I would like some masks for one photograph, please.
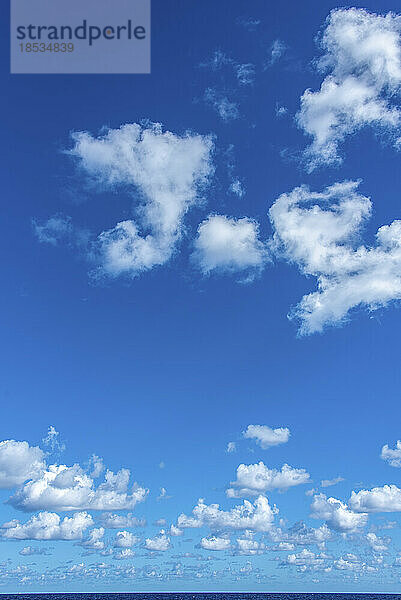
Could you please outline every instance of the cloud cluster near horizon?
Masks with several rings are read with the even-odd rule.
[[[85,471],[80,465],[46,465],[45,452],[25,441],[0,441],[1,471],[5,476],[2,487],[17,488],[8,503],[19,511],[34,513],[27,520],[13,519],[0,525],[0,537],[5,541],[24,542],[31,541],[39,545],[17,548],[21,557],[48,554],[48,548],[40,544],[51,541],[69,542],[80,548],[82,552],[102,556],[108,569],[107,559],[126,562],[132,560],[138,550],[156,556],[174,549],[174,538],[181,538],[186,530],[198,531],[197,540],[187,540],[202,552],[223,553],[233,556],[279,555],[276,565],[302,572],[313,572],[334,569],[340,571],[356,570],[360,573],[377,572],[378,564],[390,551],[391,539],[366,529],[371,515],[392,512],[401,512],[401,490],[394,484],[351,492],[348,502],[311,489],[310,517],[321,522],[316,528],[301,522],[288,526],[278,507],[270,498],[270,494],[288,492],[299,485],[312,483],[308,471],[285,464],[281,469],[270,468],[263,462],[238,465],[236,479],[227,490],[225,502],[236,502],[229,508],[199,498],[190,513],[180,512],[175,522],[168,525],[164,518],[153,524],[163,527],[157,534],[147,532],[142,536],[131,530],[147,527],[146,522],[128,511],[147,498],[149,492],[135,484],[128,490],[129,472],[126,468],[114,473],[106,470],[102,482],[96,484],[90,474],[97,470],[95,479],[101,477],[104,469],[98,466],[104,463],[95,455]],[[254,439],[262,452],[274,446],[280,446],[289,439],[289,428],[272,428],[266,425],[252,426],[244,430],[247,439]],[[362,547],[360,555],[344,551],[344,544],[354,544],[356,538]],[[325,487],[344,481],[340,476],[333,480],[323,480],[321,486]],[[16,478],[10,480],[8,474],[16,466]],[[341,555],[336,546],[341,541]],[[187,564],[184,553],[180,561]]]

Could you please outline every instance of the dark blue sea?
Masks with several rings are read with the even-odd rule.
[[[401,594],[361,594],[349,593],[345,594],[293,593],[201,593],[135,593],[129,594],[125,593],[117,594],[110,593],[90,594],[60,594],[20,594],[16,595],[4,594],[0,594],[1,600],[396,600],[401,600]]]

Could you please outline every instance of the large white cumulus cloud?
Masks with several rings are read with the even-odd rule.
[[[78,464],[69,467],[65,465],[50,465],[40,476],[25,483],[7,502],[19,510],[27,511],[46,510],[59,510],[63,511],[78,510],[123,510],[132,509],[137,503],[142,501],[146,498],[147,490],[135,484],[129,489],[130,470],[122,469],[116,473],[107,470],[103,483],[96,486],[93,480]]]
[[[93,524],[93,519],[87,512],[79,512],[70,517],[61,518],[57,513],[42,512],[32,517],[25,523],[15,520],[3,524],[0,530],[0,536],[5,539],[26,540],[77,540],[82,538],[84,531]]]
[[[301,334],[310,334],[321,330],[327,325],[341,323],[346,319],[350,310],[359,306],[365,306],[371,311],[401,298],[401,221],[397,220],[378,229],[374,247],[359,244],[358,237],[365,222],[371,213],[371,200],[357,192],[359,181],[346,181],[330,186],[320,193],[313,192],[306,186],[296,188],[290,193],[281,195],[272,206],[269,212],[274,231],[273,246],[277,255],[298,266],[302,273],[317,277],[317,291],[304,296],[291,316],[301,319]]]
[[[222,272],[232,272],[250,270],[254,272],[262,270],[268,259],[267,247],[259,240],[259,226],[257,222],[248,218],[235,219],[222,215],[211,215],[199,225],[197,238],[194,243],[195,250],[192,257],[203,273],[208,274],[213,271]]]
[[[270,531],[273,525],[275,516],[279,510],[274,506],[270,506],[267,498],[261,495],[253,503],[245,499],[242,505],[238,505],[227,511],[221,510],[219,504],[207,505],[201,498],[192,511],[192,517],[182,514],[178,517],[177,524],[180,529],[208,527],[213,531],[226,530],[250,530],[262,532]]]
[[[352,492],[349,502],[350,508],[356,512],[376,513],[383,512],[401,512],[401,489],[393,484],[376,487],[369,490],[361,490],[358,492]]]
[[[314,497],[311,507],[311,516],[314,518],[324,519],[329,527],[334,530],[345,533],[351,533],[356,531],[366,525],[368,517],[366,513],[355,513],[344,503],[337,499],[332,497],[327,498],[324,494],[319,494]]]
[[[400,41],[401,17],[392,13],[385,15],[378,15],[362,9],[351,8],[333,10],[328,17],[326,27],[321,38],[321,45],[324,53],[318,64],[320,70],[326,74],[319,91],[306,90],[301,98],[301,107],[297,117],[299,126],[313,139],[306,153],[309,171],[324,163],[329,164],[342,162],[337,148],[347,135],[351,134],[365,126],[372,126],[375,130],[387,133],[396,145],[399,145],[399,130],[401,122],[401,111],[394,103],[394,97],[400,91],[401,81],[401,45]]]
[[[12,488],[23,483],[29,479],[33,478],[39,475],[45,467],[43,451],[38,447],[32,447],[25,441],[4,440],[0,442],[0,488]]]
[[[211,159],[213,144],[210,137],[190,133],[180,136],[168,131],[164,132],[159,124],[143,126],[134,123],[124,125],[118,129],[111,129],[97,138],[85,131],[73,134],[74,146],[70,153],[78,159],[81,167],[90,177],[94,184],[104,189],[125,190],[131,195],[134,203],[135,218],[119,222],[111,229],[104,231],[99,235],[97,249],[100,256],[102,272],[113,277],[123,274],[134,276],[155,266],[164,264],[169,260],[183,231],[183,219],[186,212],[198,202],[200,189],[207,183],[213,170]]]
[[[280,470],[270,469],[261,461],[259,463],[247,465],[241,463],[237,469],[237,479],[231,483],[232,487],[227,490],[227,496],[233,498],[237,497],[258,495],[267,491],[277,489],[283,491],[295,486],[309,482],[310,476],[305,469],[300,469],[294,468],[286,464]]]

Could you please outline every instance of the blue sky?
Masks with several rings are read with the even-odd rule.
[[[138,591],[142,590],[397,591],[401,580],[399,401],[399,351],[401,268],[399,208],[401,127],[401,25],[394,2],[347,3],[340,11],[334,2],[198,2],[152,1],[152,74],[131,76],[9,76],[7,19],[2,42],[3,181],[2,294],[0,497],[0,591]]]

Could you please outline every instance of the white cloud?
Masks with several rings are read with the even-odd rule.
[[[221,215],[211,215],[198,226],[198,234],[194,244],[195,250],[192,257],[205,275],[213,271],[232,272],[248,270],[259,271],[263,268],[268,259],[267,251],[264,245],[259,239],[259,227],[255,220],[244,218],[236,219]]]
[[[139,519],[130,513],[124,515],[109,513],[105,513],[101,515],[100,521],[103,527],[107,529],[118,529],[134,527],[143,527],[146,525],[146,521],[143,519]]]
[[[130,532],[126,531],[119,531],[116,535],[114,543],[114,547],[123,548],[130,548],[140,542],[140,538],[136,536]]]
[[[367,541],[373,552],[379,553],[383,553],[387,551],[388,549],[388,543],[387,539],[378,536],[374,533],[370,532],[366,536]]]
[[[254,83],[256,73],[255,72],[255,66],[251,63],[247,63],[243,64],[235,64],[235,70],[238,82],[241,85],[250,85]]]
[[[243,436],[248,439],[254,439],[259,446],[263,449],[265,449],[288,442],[290,435],[290,430],[287,428],[279,428],[273,429],[265,425],[249,425],[243,433]]]
[[[245,190],[242,182],[237,178],[232,181],[229,188],[230,192],[241,198],[245,195]]]
[[[60,453],[65,451],[65,444],[59,440],[60,433],[56,430],[54,426],[49,426],[47,434],[42,440],[42,443],[49,448],[52,453]]]
[[[310,482],[310,476],[305,469],[297,469],[285,464],[283,466],[280,471],[273,469],[269,469],[261,460],[259,463],[248,465],[240,464],[237,469],[237,479],[230,484],[235,487],[227,489],[227,496],[232,498],[259,494],[267,491],[276,489],[281,490],[286,490],[291,487]]]
[[[273,529],[270,535],[271,535],[272,541],[279,543],[303,546],[317,544],[320,548],[324,547],[325,543],[332,538],[332,534],[329,528],[325,524],[317,528],[309,527],[302,521],[296,523],[290,528],[284,532],[280,527]]]
[[[30,546],[26,546],[19,551],[19,554],[22,556],[46,555],[50,554],[49,553],[47,548],[35,547]]]
[[[61,518],[57,513],[42,512],[32,517],[25,523],[15,520],[9,522],[2,525],[1,530],[1,537],[5,539],[26,540],[77,540],[81,539],[83,534],[93,523],[92,516],[85,512],[79,512],[70,517]]]
[[[44,510],[123,510],[132,509],[137,503],[142,501],[146,498],[147,490],[135,484],[128,490],[130,471],[126,469],[122,469],[116,473],[106,471],[104,481],[96,488],[92,479],[79,465],[75,464],[71,467],[64,465],[51,465],[37,477],[24,484],[7,502],[19,510],[29,511]]]
[[[61,241],[69,240],[73,234],[74,230],[71,217],[60,215],[54,215],[41,224],[34,220],[32,222],[34,232],[39,241],[38,242],[51,244],[55,246]]]
[[[201,539],[200,544],[201,548],[205,550],[212,551],[217,551],[228,550],[231,545],[230,539],[222,537],[214,536],[206,537]]]
[[[251,530],[265,532],[269,531],[272,527],[274,518],[278,511],[276,506],[270,507],[268,499],[263,496],[259,496],[254,503],[244,500],[242,505],[238,505],[228,511],[221,510],[219,504],[213,504],[209,505],[205,504],[204,500],[200,499],[192,512],[192,517],[182,514],[178,517],[177,524],[180,529],[191,528],[209,527],[212,531],[225,530]]]
[[[387,462],[390,466],[395,467],[401,467],[401,441],[397,440],[395,449],[391,449],[387,444],[382,447],[381,454],[381,458]]]
[[[226,450],[227,453],[232,453],[236,452],[236,443],[234,442],[228,442]]]
[[[261,554],[266,551],[266,547],[264,543],[253,539],[253,532],[247,531],[244,533],[244,537],[237,539],[237,544],[236,553],[240,555],[248,555],[248,556]]]
[[[323,493],[315,496],[311,505],[311,515],[313,518],[324,519],[329,527],[334,530],[345,533],[352,533],[365,526],[368,518],[367,514],[358,514],[354,512],[344,503],[339,500],[331,497],[327,498]]]
[[[280,118],[285,116],[288,112],[288,108],[278,103],[276,103],[275,111],[276,117]]]
[[[401,17],[392,13],[383,16],[370,13],[362,9],[333,9],[328,18],[326,28],[321,39],[321,45],[324,53],[318,64],[321,71],[327,73],[318,92],[306,90],[301,98],[301,107],[297,117],[298,124],[313,140],[306,152],[306,157],[310,171],[322,164],[330,164],[342,162],[338,152],[338,147],[345,137],[368,125],[379,131],[387,132],[396,144],[401,117],[401,113],[398,107],[394,105],[394,95],[399,92],[401,81],[401,48],[400,43]]]
[[[277,546],[270,548],[270,550],[277,551],[291,551],[295,549],[295,545],[293,543],[285,542],[280,542]]]
[[[32,447],[25,441],[4,440],[0,442],[0,488],[6,489],[14,487],[21,484],[30,479],[39,475],[45,467],[43,451],[38,447]]]
[[[261,23],[261,20],[257,18],[251,17],[241,17],[237,19],[238,24],[242,26],[249,31],[255,31]]]
[[[82,540],[79,545],[89,550],[94,550],[99,551],[105,549],[105,544],[103,540],[104,535],[105,531],[103,527],[93,529],[89,532],[87,537]]]
[[[204,97],[205,102],[215,110],[223,121],[227,122],[233,120],[238,119],[240,114],[239,111],[238,104],[230,99],[225,95],[217,90],[212,88],[207,88],[205,92]]]
[[[113,558],[117,560],[124,560],[132,558],[135,554],[130,548],[126,548],[118,552],[113,555]]]
[[[284,54],[287,49],[287,47],[285,43],[281,40],[279,39],[275,39],[271,46],[271,55],[269,63],[271,65],[277,63]]]
[[[98,455],[93,454],[89,462],[92,470],[89,475],[93,478],[98,478],[105,469],[104,463],[102,458],[97,456]]]
[[[145,543],[145,548],[152,551],[165,551],[169,549],[170,545],[170,538],[166,535],[164,531],[162,530],[159,535],[152,538],[146,538]]]
[[[342,482],[346,480],[340,476],[330,480],[322,480],[321,483],[321,487],[326,488],[326,487],[330,487]]]
[[[212,172],[211,155],[213,145],[210,137],[187,133],[183,137],[167,131],[163,133],[161,125],[155,124],[146,127],[136,124],[127,124],[118,129],[110,129],[103,135],[96,138],[85,131],[73,134],[75,144],[70,154],[77,158],[82,169],[90,176],[94,183],[102,188],[129,190],[134,199],[136,218],[119,222],[115,227],[100,234],[97,241],[102,273],[114,277],[124,274],[133,277],[158,265],[162,265],[170,259],[183,232],[183,219],[186,212],[197,203],[200,190],[207,183]]]
[[[240,63],[229,56],[220,50],[216,50],[211,60],[200,64],[201,67],[207,67],[214,71],[220,71],[225,68],[229,69],[234,75],[238,84],[241,86],[254,84],[256,72],[255,65],[251,63]],[[211,93],[216,95],[218,91],[208,88],[206,95],[207,96]],[[207,97],[204,99],[208,100]]]
[[[170,528],[169,533],[172,537],[175,537],[183,535],[183,530],[173,524],[172,524]]]
[[[163,500],[167,500],[172,498],[172,496],[167,494],[167,492],[166,488],[162,487],[161,486],[159,495],[157,498],[158,501]]]
[[[297,265],[303,274],[317,277],[317,291],[304,296],[291,315],[301,321],[300,334],[310,334],[322,330],[325,326],[343,323],[347,317],[350,310],[361,305],[373,310],[401,298],[401,221],[393,221],[390,225],[380,227],[376,235],[376,244],[373,248],[357,244],[357,238],[366,220],[371,215],[371,201],[357,192],[358,181],[347,181],[330,186],[320,193],[311,192],[307,186],[297,187],[290,193],[281,195],[270,209],[270,218],[274,229],[273,246],[276,254]]]
[[[323,554],[317,554],[305,548],[298,553],[291,554],[286,557],[282,562],[282,564],[299,567],[301,571],[313,570],[320,569],[324,567],[326,563],[327,556]]]
[[[349,501],[349,505],[351,509],[357,512],[375,513],[384,512],[401,512],[401,489],[393,484],[391,485],[385,485],[382,487],[376,487],[369,490],[361,490],[358,492],[352,492],[351,497]]]

